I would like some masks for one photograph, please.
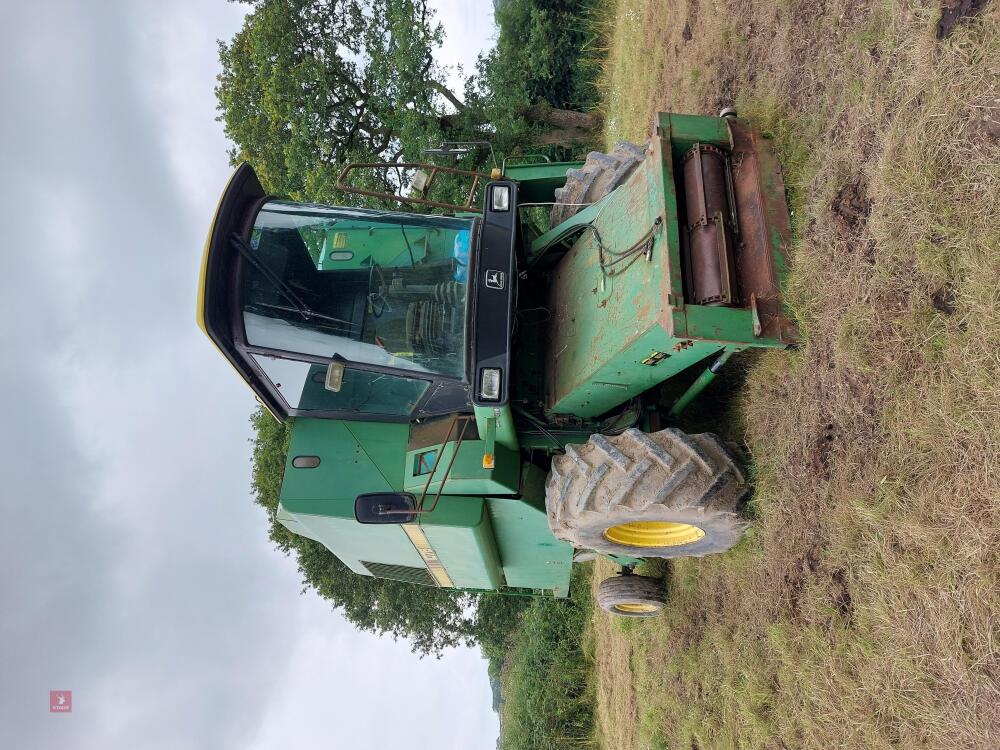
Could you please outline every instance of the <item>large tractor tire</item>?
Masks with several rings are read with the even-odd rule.
[[[726,551],[739,541],[748,525],[739,515],[739,506],[748,488],[737,460],[716,435],[708,433],[689,436],[675,428],[647,434],[633,428],[616,437],[595,434],[584,445],[567,445],[565,454],[554,458],[546,486],[546,509],[551,530],[556,537],[580,548],[610,554],[649,558],[670,558],[706,555]]]
[[[618,616],[642,618],[656,617],[660,614],[666,603],[666,595],[663,581],[660,579],[636,575],[621,575],[602,580],[597,587],[597,602],[604,611]]]
[[[554,227],[590,204],[599,201],[628,179],[645,157],[645,148],[623,141],[617,143],[611,153],[590,152],[583,167],[568,170],[566,185],[555,191],[556,203],[550,214],[551,227]]]

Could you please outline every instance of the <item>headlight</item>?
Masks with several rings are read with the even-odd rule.
[[[494,401],[499,400],[501,385],[501,377],[502,371],[497,368],[483,368],[481,372],[480,395],[480,399]]]
[[[491,202],[493,211],[508,211],[510,207],[510,185],[494,185],[491,194],[492,195]]]

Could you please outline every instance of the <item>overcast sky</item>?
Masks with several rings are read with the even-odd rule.
[[[242,7],[217,0],[0,0],[0,152],[2,156],[0,316],[0,378],[6,405],[0,435],[0,566],[0,748],[60,749],[257,748],[493,748],[497,731],[484,662],[475,650],[454,650],[438,661],[413,657],[408,645],[357,632],[313,593],[303,594],[295,565],[269,546],[264,516],[250,500],[248,424],[254,400],[194,324],[196,275],[211,213],[230,172],[220,124],[215,121],[216,38],[230,38],[240,26]],[[494,37],[491,0],[436,0],[449,39],[439,61],[470,65]],[[73,690],[72,714],[49,714],[48,691]]]

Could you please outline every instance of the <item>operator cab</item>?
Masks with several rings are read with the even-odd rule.
[[[202,273],[199,323],[269,409],[278,417],[301,416],[398,421],[470,410],[474,400],[470,384],[477,367],[473,310],[477,296],[472,289],[482,221],[477,217],[448,217],[296,203],[267,197],[250,166],[239,167],[223,196],[209,239]],[[508,264],[512,262],[513,231],[506,239]],[[497,313],[510,308],[509,290]]]

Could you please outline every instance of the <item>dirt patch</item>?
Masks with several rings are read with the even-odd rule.
[[[969,18],[979,14],[990,0],[944,0],[940,19],[937,24],[936,33],[938,39],[944,39],[951,35],[957,25]]]
[[[932,296],[932,305],[934,309],[946,315],[952,315],[955,311],[955,305],[956,303],[954,291],[950,286],[944,286],[935,291]]]
[[[848,585],[846,571],[842,569],[836,569],[831,574],[831,598],[839,613],[846,622],[850,623],[853,616],[853,602]]]
[[[836,435],[836,429],[834,423],[826,423],[816,439],[814,447],[811,454],[811,458],[810,462],[816,475],[825,480],[830,480],[830,458]]]
[[[994,108],[985,108],[981,117],[971,123],[970,132],[970,139],[994,146],[1000,145],[1000,109]]]
[[[861,174],[853,176],[852,180],[839,190],[830,207],[833,213],[837,229],[843,235],[850,235],[854,233],[867,221],[871,211],[873,201],[868,195]]]

